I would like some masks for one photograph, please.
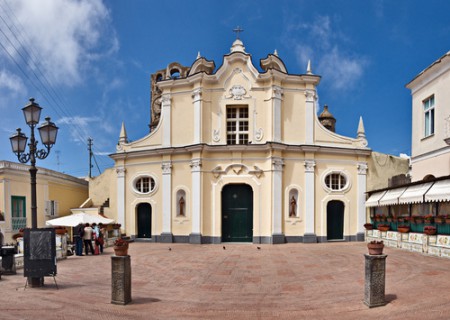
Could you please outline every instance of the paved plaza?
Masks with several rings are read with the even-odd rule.
[[[129,253],[131,257],[132,275],[132,302],[125,306],[111,304],[111,264],[112,248],[107,248],[101,256],[72,256],[58,262],[57,289],[51,277],[45,277],[45,286],[41,288],[24,288],[23,269],[19,269],[17,275],[2,276],[0,283],[0,319],[406,319],[450,319],[450,260],[422,255],[390,248],[384,248],[387,255],[386,294],[387,306],[369,309],[364,303],[364,253],[368,252],[365,243],[339,243],[266,245],[244,244],[204,245],[139,243],[131,243]]]

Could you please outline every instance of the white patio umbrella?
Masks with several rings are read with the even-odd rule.
[[[62,217],[46,221],[46,225],[53,226],[61,226],[74,227],[80,224],[84,224],[89,223],[89,224],[96,223],[109,224],[114,223],[114,219],[110,219],[97,215],[88,214],[84,212],[78,213]]]

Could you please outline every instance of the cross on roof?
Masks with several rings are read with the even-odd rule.
[[[237,33],[236,34],[236,39],[239,39],[239,33],[243,32],[245,30],[243,29],[239,26],[237,26],[234,30],[233,28],[233,32]]]

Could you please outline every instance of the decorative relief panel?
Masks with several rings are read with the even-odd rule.
[[[246,95],[247,93],[246,89],[241,85],[233,85],[229,90],[229,95],[224,98],[228,99],[241,100],[251,98],[251,97]]]

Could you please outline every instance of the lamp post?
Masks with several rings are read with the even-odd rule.
[[[37,228],[37,215],[36,192],[36,175],[37,171],[36,164],[36,158],[40,159],[44,159],[48,156],[53,145],[55,144],[58,130],[58,128],[54,123],[50,121],[50,117],[46,117],[44,122],[38,128],[42,143],[47,149],[38,149],[37,146],[38,142],[35,138],[34,130],[39,121],[40,115],[42,108],[36,103],[34,98],[30,98],[28,103],[22,110],[27,124],[31,129],[30,142],[28,143],[29,149],[29,153],[25,153],[26,144],[28,139],[24,133],[22,133],[20,128],[17,129],[16,133],[11,136],[10,140],[13,152],[17,155],[18,159],[21,163],[26,163],[30,160],[31,168],[29,169],[31,180],[31,204],[32,226],[33,229]]]
[[[36,159],[44,159],[49,155],[50,151],[56,140],[58,128],[54,123],[50,121],[50,117],[46,117],[44,122],[37,128],[40,135],[42,144],[45,146],[45,149],[38,149],[37,146],[38,142],[35,138],[35,128],[38,124],[42,108],[35,102],[34,98],[30,98],[28,103],[22,110],[27,124],[31,129],[30,140],[28,144],[29,148],[29,152],[25,154],[26,145],[28,139],[24,133],[22,133],[20,127],[10,138],[11,146],[13,151],[17,156],[19,161],[22,163],[30,162],[31,166],[29,170],[31,179],[31,203],[32,229],[37,229],[37,208],[36,185],[36,176],[37,172],[36,163]],[[38,277],[28,276],[28,283],[33,287],[41,287],[44,283],[44,277]],[[25,264],[27,262],[25,258]]]

